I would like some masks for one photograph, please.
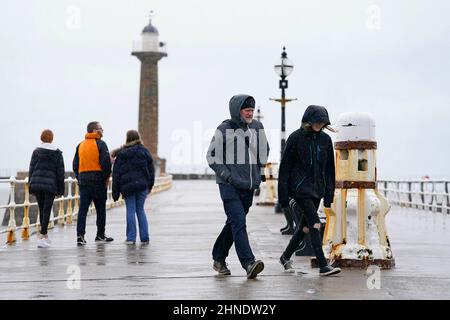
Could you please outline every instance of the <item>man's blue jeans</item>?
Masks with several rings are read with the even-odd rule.
[[[230,249],[234,241],[236,251],[241,265],[245,270],[249,265],[254,262],[255,258],[253,254],[249,242],[246,227],[246,216],[252,204],[254,190],[241,190],[227,184],[219,184],[219,188],[225,211],[227,218],[226,222],[214,245],[212,254],[214,261],[224,262],[228,255]]]
[[[142,191],[125,197],[127,219],[126,235],[127,233],[127,241],[136,241],[136,219],[135,215],[137,215],[138,222],[139,226],[139,233],[141,242],[149,241],[149,235],[148,224],[144,207],[145,202],[148,192],[146,191]]]

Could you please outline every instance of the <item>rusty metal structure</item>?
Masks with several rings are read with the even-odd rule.
[[[370,265],[376,265],[384,269],[392,268],[395,264],[385,222],[385,217],[390,208],[389,202],[377,189],[377,183],[376,155],[377,145],[375,139],[375,122],[369,113],[343,113],[337,121],[337,128],[338,132],[335,144],[336,178],[336,188],[334,201],[330,209],[324,209],[327,220],[323,241],[324,251],[329,260],[333,262],[335,266],[365,268]]]
[[[266,181],[261,183],[260,187],[260,191],[258,196],[256,199],[256,205],[267,206],[272,206],[276,205],[277,201],[277,190],[278,168],[278,163],[267,163],[264,169],[265,177]]]

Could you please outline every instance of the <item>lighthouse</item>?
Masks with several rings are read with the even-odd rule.
[[[157,175],[165,174],[165,159],[161,159],[158,154],[158,111],[159,107],[158,102],[158,61],[167,55],[165,43],[159,41],[159,33],[155,26],[152,26],[151,17],[148,24],[142,31],[140,40],[136,41],[133,46],[132,55],[137,57],[141,63],[140,77],[139,106],[138,131],[139,131],[144,144],[150,151],[155,161],[155,167]]]

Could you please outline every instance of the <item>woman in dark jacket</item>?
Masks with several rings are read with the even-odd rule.
[[[286,271],[293,272],[291,257],[303,239],[306,233],[310,233],[311,241],[320,269],[319,275],[329,275],[338,273],[342,270],[330,266],[324,256],[320,232],[320,220],[317,213],[321,199],[323,198],[325,207],[330,207],[334,197],[335,180],[334,153],[331,138],[322,130],[330,124],[327,110],[323,107],[311,105],[306,110],[302,119],[302,127],[289,135],[280,165],[278,187],[279,203],[286,211],[289,203],[289,198],[295,199],[303,215],[286,249],[280,258],[280,262]]]
[[[47,129],[42,132],[41,137],[42,144],[33,151],[29,169],[29,183],[30,193],[35,195],[37,199],[39,210],[39,215],[41,228],[38,240],[38,247],[42,248],[50,246],[50,240],[48,239],[47,230],[55,196],[60,196],[64,195],[65,188],[64,183],[64,176],[65,172],[62,152],[52,144],[53,138],[53,132]]]
[[[113,170],[113,183],[112,190],[114,202],[119,199],[120,193],[125,198],[127,217],[127,226],[126,230],[127,236],[126,244],[134,244],[136,240],[136,226],[135,215],[136,213],[139,225],[140,239],[142,243],[149,244],[149,237],[148,224],[144,207],[145,201],[147,196],[152,190],[154,183],[154,169],[152,156],[142,143],[138,132],[134,130],[128,130],[126,137],[126,144],[119,149],[112,152],[111,156],[115,158]]]

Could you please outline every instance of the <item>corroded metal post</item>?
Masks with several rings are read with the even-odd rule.
[[[73,209],[74,213],[73,218],[74,216],[74,220],[76,220],[78,219],[79,203],[79,189],[78,182],[76,182],[75,185],[74,203],[74,207]]]
[[[256,200],[256,205],[267,206],[274,206],[276,203],[276,178],[278,171],[278,163],[267,163],[264,169],[265,181],[261,183],[260,187],[260,191],[258,196]]]
[[[66,220],[66,224],[71,224],[72,222],[72,213],[73,215],[72,206],[72,185],[73,181],[72,177],[69,177],[67,180],[68,186],[67,191],[68,189],[67,200],[67,205]]]
[[[110,209],[111,208],[113,207],[114,202],[112,198],[112,179],[110,179],[108,180],[107,189],[107,197],[106,208]]]
[[[65,225],[64,212],[64,197],[61,197],[60,201],[59,202],[58,219],[58,225],[64,226]]]
[[[24,189],[25,193],[24,206],[24,216],[22,226],[22,234],[21,236],[23,240],[25,240],[29,239],[30,234],[29,233],[30,222],[29,215],[29,209],[30,205],[29,196],[29,189],[28,176],[25,180]]]
[[[53,210],[53,205],[50,211],[50,215],[49,220],[48,229],[53,229],[55,224],[54,225],[54,220],[55,218]]]
[[[16,207],[15,198],[15,189],[16,181],[15,177],[10,177],[9,181],[11,185],[11,192],[10,196],[9,209],[10,217],[7,229],[7,244],[13,244],[16,240],[15,236],[15,232],[17,228],[16,226],[15,215],[15,205]]]
[[[369,114],[363,113],[347,113],[340,116],[337,124],[339,132],[335,142],[336,156],[336,185],[335,198],[330,209],[323,210],[327,217],[327,224],[324,236],[324,251],[329,260],[334,262],[336,266],[365,268],[370,265],[376,265],[387,270],[395,265],[385,223],[385,216],[390,208],[388,201],[377,189],[376,151],[377,145],[375,138],[375,122]]]

